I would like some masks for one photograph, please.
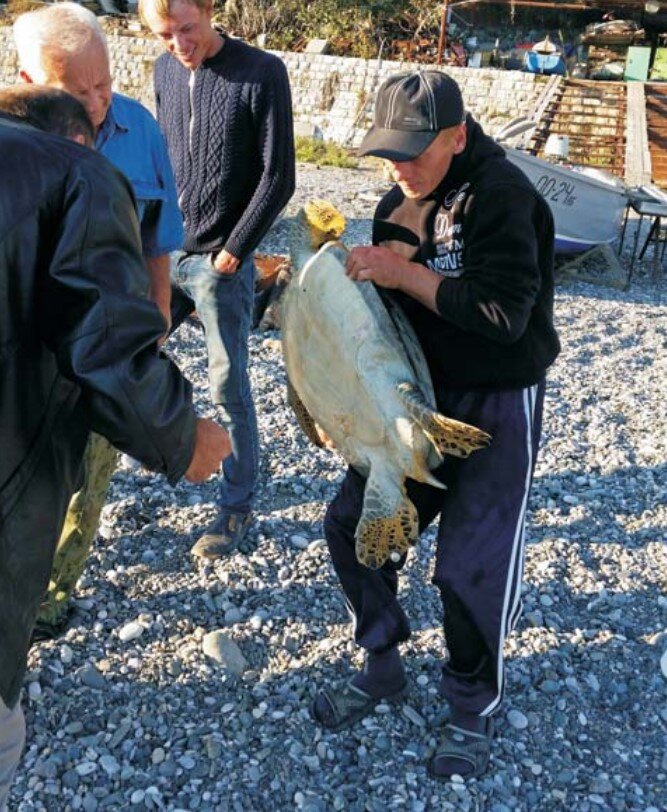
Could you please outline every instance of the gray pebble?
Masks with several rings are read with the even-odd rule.
[[[518,710],[512,708],[507,714],[507,720],[511,726],[519,730],[522,730],[528,727],[528,720],[524,714]]]

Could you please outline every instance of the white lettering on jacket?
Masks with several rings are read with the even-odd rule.
[[[464,273],[463,258],[464,243],[462,237],[462,222],[454,222],[454,217],[461,217],[463,205],[471,183],[467,182],[460,187],[449,192],[443,202],[442,206],[434,218],[432,243],[435,257],[426,259],[426,264],[429,269],[444,277],[453,278],[458,278]]]

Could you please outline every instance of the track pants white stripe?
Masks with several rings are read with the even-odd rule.
[[[537,385],[522,390],[525,420],[525,443],[527,458],[524,494],[517,522],[510,562],[508,569],[499,636],[497,659],[496,663],[498,691],[496,696],[482,712],[481,715],[491,715],[501,703],[504,687],[504,664],[503,651],[504,641],[518,618],[520,611],[521,586],[525,554],[525,518],[532,478],[533,462],[533,438]]]

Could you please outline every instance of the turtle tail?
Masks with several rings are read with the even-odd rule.
[[[361,564],[372,569],[378,569],[388,560],[398,562],[416,542],[418,537],[418,515],[415,507],[407,496],[403,480],[399,482],[388,473],[383,466],[371,466],[365,489],[362,513],[355,532],[356,545],[355,549],[357,558]]]
[[[448,454],[463,458],[467,457],[474,451],[488,446],[491,440],[491,436],[480,429],[452,418],[448,418],[429,407],[420,391],[411,382],[400,382],[397,387],[399,393],[411,418],[419,425],[440,455]]]

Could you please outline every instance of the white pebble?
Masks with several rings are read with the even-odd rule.
[[[73,651],[68,645],[64,644],[60,646],[59,655],[60,659],[63,664],[67,665],[71,663],[73,659]]]
[[[28,692],[30,699],[34,701],[39,699],[42,695],[42,691],[40,683],[35,681],[30,683],[28,687]]]
[[[138,638],[144,633],[144,626],[136,621],[131,621],[119,629],[118,636],[122,642],[128,642]]]

